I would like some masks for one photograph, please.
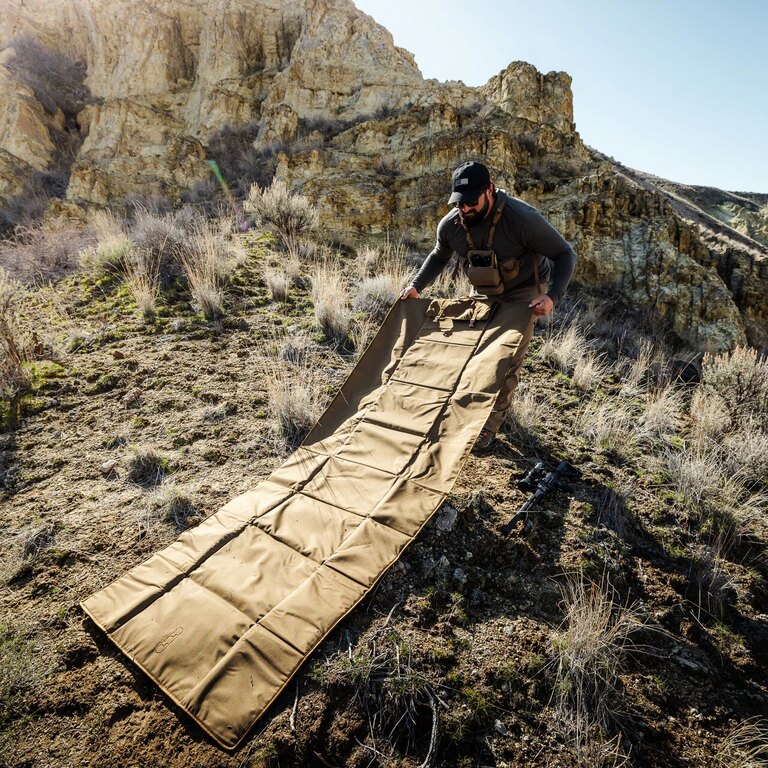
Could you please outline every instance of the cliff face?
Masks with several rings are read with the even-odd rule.
[[[481,88],[423,79],[411,54],[395,46],[390,34],[347,0],[165,0],[150,4],[135,0],[104,3],[99,0],[10,0],[0,24],[0,198],[13,198],[35,172],[48,172],[61,155],[59,138],[66,126],[76,139],[66,196],[76,202],[106,204],[130,194],[178,196],[197,181],[211,177],[207,161],[216,135],[226,126],[251,132],[254,158],[276,157],[266,169],[313,199],[334,228],[373,234],[401,232],[428,247],[437,221],[443,215],[450,169],[467,157],[485,158],[498,184],[543,209],[576,246],[580,257],[577,279],[609,286],[666,320],[681,338],[698,347],[722,349],[747,340],[764,347],[768,342],[763,296],[766,286],[765,201],[734,196],[708,200],[709,212],[678,190],[620,168],[584,145],[575,130],[570,81],[565,73],[542,74],[529,65],[515,61]],[[31,37],[45,50],[86,65],[80,96],[62,109],[47,103],[36,81],[23,74],[37,62],[18,53]]]

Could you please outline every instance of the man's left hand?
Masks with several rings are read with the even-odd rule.
[[[535,316],[546,316],[554,309],[554,303],[550,297],[545,294],[537,297],[528,306],[532,309]]]

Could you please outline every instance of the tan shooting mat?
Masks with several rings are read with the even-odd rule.
[[[183,533],[177,541],[82,603],[82,607],[111,640],[224,748],[234,749],[316,646],[364,596],[424,526],[450,490],[491,409],[510,360],[532,315],[526,304],[412,299],[396,303],[350,376],[301,447],[255,489],[236,498],[195,528]]]

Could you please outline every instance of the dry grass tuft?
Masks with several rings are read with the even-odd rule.
[[[3,725],[6,718],[17,718],[26,711],[28,705],[28,695],[42,684],[42,677],[35,663],[33,644],[8,624],[0,623],[0,725]]]
[[[81,252],[81,268],[98,276],[108,275],[123,274],[130,264],[133,258],[133,245],[129,237],[123,220],[110,210],[95,211],[91,216],[89,222],[96,244]]]
[[[562,587],[564,618],[562,625],[550,637],[556,677],[554,703],[559,726],[569,735],[579,765],[589,765],[598,757],[602,766],[622,764],[623,757],[618,739],[607,738],[607,731],[616,721],[622,709],[622,696],[619,689],[619,675],[629,654],[649,651],[647,647],[639,646],[634,639],[636,633],[647,626],[647,621],[637,604],[622,606],[616,601],[617,595],[609,583],[594,584],[577,575],[570,577]]]
[[[701,544],[694,548],[691,565],[691,584],[696,589],[694,597],[697,619],[702,622],[703,614],[720,619],[724,616],[726,608],[733,603],[736,596],[735,584],[725,568],[726,561],[725,555],[729,547],[727,535],[719,535],[713,545]]]
[[[713,759],[715,768],[763,768],[768,762],[768,721],[758,718],[751,718],[733,726],[717,746]]]
[[[155,316],[157,300],[160,290],[160,267],[158,258],[149,251],[138,251],[131,263],[127,266],[125,274],[125,283],[139,309],[146,320],[151,320]]]
[[[575,321],[566,327],[553,330],[551,326],[539,352],[540,357],[564,373],[570,374],[579,363],[587,357],[589,349],[586,338]]]
[[[270,295],[273,300],[283,302],[287,301],[292,281],[286,270],[267,265],[263,273],[263,278]]]
[[[584,391],[592,391],[600,387],[609,372],[608,366],[592,352],[588,352],[587,354],[577,360],[573,368],[572,377],[573,383],[580,389]]]
[[[190,494],[173,483],[168,483],[160,486],[156,491],[152,500],[152,506],[155,512],[162,520],[174,524],[179,530],[183,530],[189,526],[190,520],[197,517],[199,513],[196,503]]]
[[[311,363],[310,356],[300,356],[296,364],[281,363],[273,359],[265,358],[261,359],[261,371],[267,394],[269,415],[273,423],[273,430],[290,450],[297,447],[315,424],[325,408],[329,397],[324,388],[318,369]]]
[[[128,452],[125,460],[126,480],[144,486],[158,485],[173,468],[169,459],[151,446],[133,445],[128,447]]]
[[[225,286],[236,268],[245,258],[245,252],[236,240],[232,239],[232,220],[225,219],[215,223],[201,222],[189,236],[187,250],[181,254],[181,263],[195,301],[207,320],[214,320],[224,313]]]
[[[576,416],[576,427],[584,436],[591,440],[595,448],[625,456],[630,454],[636,449],[639,436],[637,425],[637,420],[629,407],[616,400],[593,400],[588,402],[580,408]]]
[[[277,234],[288,253],[299,254],[301,241],[317,230],[319,226],[319,212],[305,196],[292,193],[285,182],[275,179],[269,187],[252,186],[244,205],[244,209],[251,217],[255,227],[270,230]]]
[[[643,429],[648,436],[661,438],[677,434],[681,428],[684,405],[684,392],[673,385],[666,385],[659,388],[650,388],[647,392],[640,419]]]
[[[750,490],[768,487],[768,433],[754,425],[748,423],[740,430],[726,436],[722,442],[722,453],[724,468],[727,474],[743,484]]]
[[[670,451],[667,455],[667,470],[672,479],[674,489],[696,508],[701,508],[707,501],[715,499],[719,496],[724,479],[723,467],[716,448],[705,448],[692,450]]]
[[[137,206],[130,230],[130,238],[139,253],[145,254],[144,258],[149,259],[156,265],[158,280],[165,287],[183,274],[179,256],[186,248],[188,234],[195,226],[199,228],[201,222],[190,218],[184,211],[171,214],[158,214]]]
[[[524,382],[519,385],[505,420],[505,428],[516,442],[525,445],[531,445],[536,441],[535,434],[542,422],[541,414],[545,404],[541,398],[537,396],[537,390]]]
[[[698,386],[693,393],[689,407],[691,423],[691,433],[697,445],[701,446],[707,442],[721,437],[731,427],[731,417],[727,404],[721,395],[713,390]]]
[[[352,320],[352,313],[347,304],[347,287],[341,268],[336,264],[326,262],[315,268],[312,277],[312,297],[316,321],[324,331],[329,340],[340,343],[349,337]]]
[[[398,298],[412,275],[413,254],[401,243],[387,243],[383,248],[365,247],[358,251],[356,263],[359,268],[360,277],[352,291],[352,305],[355,312],[373,316],[380,321]]]
[[[430,294],[442,298],[456,298],[470,295],[472,290],[472,286],[464,273],[460,271],[455,274],[451,263],[450,262],[443,270],[438,277],[431,285],[429,289]]]
[[[355,285],[352,294],[352,306],[354,311],[378,319],[379,321],[383,320],[392,305],[398,300],[404,286],[402,281],[391,275],[383,275],[366,278]]]

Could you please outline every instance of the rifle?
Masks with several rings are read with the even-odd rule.
[[[511,520],[502,527],[502,533],[507,536],[515,527],[520,520],[524,520],[523,530],[525,530],[528,520],[528,513],[536,504],[542,498],[551,491],[557,489],[566,489],[570,487],[560,479],[564,476],[578,477],[579,471],[567,461],[563,460],[558,465],[555,470],[545,473],[545,466],[541,461],[518,482],[518,487],[524,490],[535,489]]]

